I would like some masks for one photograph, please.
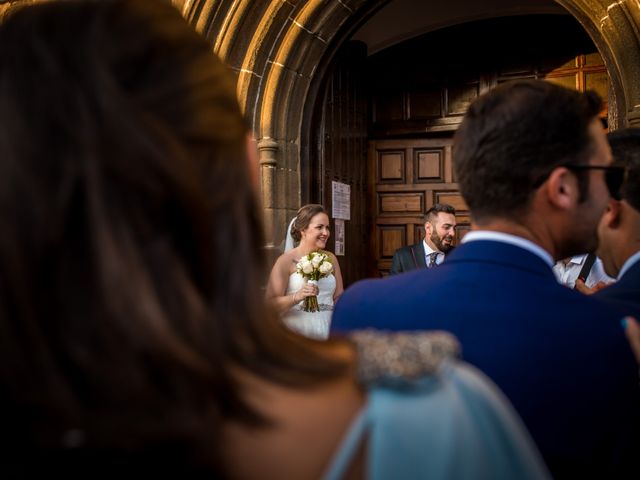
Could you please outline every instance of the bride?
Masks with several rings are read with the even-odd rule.
[[[277,260],[271,272],[267,288],[267,298],[271,300],[283,316],[284,323],[291,329],[303,335],[318,339],[326,339],[329,334],[329,328],[334,302],[344,290],[338,261],[334,254],[325,250],[326,244],[330,235],[328,214],[321,205],[309,204],[301,208],[289,226],[289,233],[298,246],[289,250],[285,246],[285,251]],[[304,256],[318,249],[328,254],[334,268],[333,273],[319,280],[317,285],[308,282],[296,270],[296,264]],[[320,312],[306,312],[302,310],[304,298],[317,295]]]

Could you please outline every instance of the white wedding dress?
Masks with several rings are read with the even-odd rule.
[[[329,330],[334,303],[333,298],[336,287],[336,279],[332,273],[329,276],[319,279],[318,282],[319,293],[317,297],[320,311],[316,312],[306,312],[302,310],[303,301],[301,301],[293,307],[284,315],[283,320],[285,324],[290,329],[308,337],[318,339],[327,339],[329,335]],[[286,295],[292,295],[300,289],[305,284],[305,280],[299,273],[295,272],[290,275],[286,291]]]

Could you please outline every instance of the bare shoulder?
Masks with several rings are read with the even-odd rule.
[[[279,256],[274,266],[274,269],[285,272],[289,273],[294,270],[297,260],[293,251],[288,251]]]
[[[319,478],[332,458],[353,420],[364,404],[364,394],[355,381],[353,374],[349,372],[331,381],[319,383],[313,388],[295,388],[277,384],[257,377],[252,374],[241,375],[249,403],[279,427],[257,429],[235,423],[225,427],[225,444],[228,448],[230,467],[238,477],[287,478]],[[327,345],[326,352],[340,359],[355,363],[354,349],[345,344]],[[300,445],[308,445],[310,432],[313,432],[314,448],[300,448]]]
[[[330,252],[326,252],[328,253],[330,257],[329,257],[334,267],[334,274],[341,277],[341,269],[339,261],[337,257],[334,253]]]
[[[328,251],[324,251],[324,253],[328,255],[331,262],[335,264],[339,263],[338,262],[337,256],[332,252]]]

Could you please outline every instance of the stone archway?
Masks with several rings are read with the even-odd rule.
[[[272,247],[282,240],[285,221],[298,207],[301,201],[301,141],[306,108],[314,105],[314,83],[321,76],[334,51],[349,35],[355,27],[389,0],[261,0],[172,0],[172,2],[193,25],[211,41],[214,51],[225,60],[238,75],[238,96],[259,142],[261,163],[262,195],[268,244]],[[609,72],[613,88],[609,106],[614,126],[640,125],[640,4],[633,0],[555,0],[580,22],[591,37],[601,54]],[[6,0],[0,3],[0,18],[14,4],[35,0]]]
[[[596,0],[555,0],[576,18],[590,36],[602,56],[610,76],[613,89],[610,101],[610,117],[613,126],[640,126],[640,38],[638,28],[640,24],[640,3],[626,0],[611,2]]]
[[[305,108],[313,104],[313,82],[327,63],[332,51],[349,33],[349,27],[386,2],[382,0],[342,0],[334,2],[319,0],[268,0],[257,2],[246,0],[233,1],[188,0],[173,2],[181,7],[184,16],[211,41],[214,51],[225,60],[238,75],[238,96],[258,140],[262,183],[262,201],[264,210],[268,247],[277,246],[284,236],[284,225],[301,204],[300,142]]]
[[[266,0],[259,2],[248,0],[173,0],[187,19],[212,42],[214,51],[224,59],[238,75],[238,96],[258,139],[261,161],[262,197],[269,246],[277,245],[283,237],[286,220],[298,207],[301,201],[301,141],[305,109],[314,104],[313,82],[320,76],[334,49],[350,35],[352,28],[387,2],[383,0],[342,0],[331,2],[320,0]],[[640,125],[640,7],[637,2],[626,0],[611,3],[605,0],[555,0],[580,22],[591,37],[605,60],[613,85],[610,107],[614,125]]]

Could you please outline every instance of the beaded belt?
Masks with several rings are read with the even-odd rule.
[[[325,304],[320,304],[318,305],[319,311],[333,311],[334,307],[333,305]],[[302,311],[302,307],[303,306],[297,305],[295,309],[298,310]],[[311,313],[316,313],[314,312],[308,312]]]

